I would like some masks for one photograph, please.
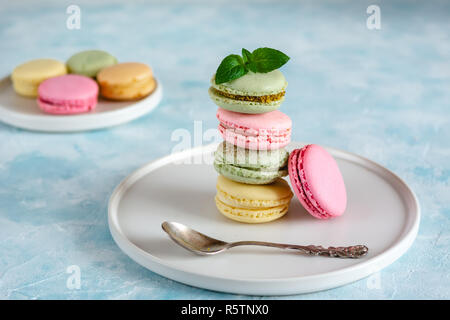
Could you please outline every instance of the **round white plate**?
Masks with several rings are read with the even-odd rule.
[[[162,85],[158,82],[155,91],[147,97],[137,101],[118,102],[105,100],[100,98],[95,110],[88,113],[84,113],[75,115],[53,115],[42,112],[37,105],[36,99],[19,96],[14,90],[9,76],[0,80],[0,121],[19,128],[36,131],[53,132],[71,132],[92,130],[105,128],[125,123],[140,117],[152,111],[159,103],[162,97]]]
[[[215,206],[214,200],[217,175],[212,165],[215,145],[208,145],[167,156],[148,164],[134,172],[119,184],[111,196],[109,204],[109,225],[113,238],[121,249],[136,262],[161,275],[183,283],[202,288],[233,293],[259,295],[284,295],[311,292],[340,286],[360,279],[380,270],[398,259],[412,244],[418,231],[420,216],[419,204],[413,192],[399,177],[376,163],[348,152],[327,148],[336,159],[344,177],[348,195],[348,205],[344,216],[325,221],[313,218],[301,206],[294,196],[288,214],[279,220],[265,224],[244,224],[227,219],[219,213]],[[303,256],[294,252],[262,247],[237,247],[215,256],[198,256],[176,245],[161,228],[162,221],[174,221],[182,223],[208,235],[225,241],[254,240],[307,245],[340,246],[364,244],[369,247],[369,254],[361,259],[345,259]],[[302,147],[302,143],[291,143],[288,149]]]

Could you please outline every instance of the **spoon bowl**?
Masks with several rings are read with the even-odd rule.
[[[201,233],[186,226],[182,224],[175,222],[163,222],[162,225],[163,230],[171,237],[171,239],[181,246],[195,253],[203,255],[209,255],[218,253],[226,249],[229,243],[213,238]]]

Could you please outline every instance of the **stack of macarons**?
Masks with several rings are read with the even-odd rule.
[[[286,214],[293,194],[289,185],[283,177],[288,175],[295,194],[306,211],[317,219],[327,219],[342,215],[346,208],[347,199],[344,181],[336,161],[326,150],[318,145],[310,144],[289,153],[285,148],[290,142],[292,122],[288,116],[278,110],[283,101],[287,84],[286,79],[278,68],[288,61],[289,57],[279,51],[268,48],[260,48],[250,53],[247,49],[242,49],[242,56],[230,55],[223,60],[212,79],[209,94],[214,103],[219,107],[216,114],[219,121],[218,129],[224,140],[218,147],[214,155],[214,166],[219,175],[217,182],[216,206],[223,215],[233,220],[248,223],[261,223],[276,220]]]
[[[140,99],[147,96],[154,91],[156,84],[151,68],[146,64],[134,62],[118,63],[117,59],[107,52],[99,50],[88,50],[74,54],[65,64],[57,60],[51,59],[37,59],[21,64],[14,69],[11,75],[14,89],[19,95],[32,98],[37,98],[37,103],[42,111],[52,114],[77,114],[94,110],[97,104],[99,94],[107,99],[121,101]]]
[[[293,194],[287,182],[281,178],[288,175],[288,163],[289,153],[284,147],[290,142],[292,122],[287,115],[277,110],[283,101],[287,82],[280,70],[264,73],[249,72],[235,80],[219,84],[212,78],[209,94],[213,102],[219,107],[216,115],[219,122],[218,129],[224,140],[218,147],[215,153],[214,167],[219,174],[217,182],[217,193],[215,200],[218,210],[226,217],[236,221],[248,223],[261,223],[276,220],[286,214]]]

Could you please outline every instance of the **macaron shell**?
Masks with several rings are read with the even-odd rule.
[[[307,197],[315,206],[319,211],[327,213],[331,217],[342,215],[346,209],[347,199],[346,189],[342,175],[335,160],[325,149],[318,145],[313,144],[305,147],[303,155],[299,160],[298,167],[302,184]]]
[[[321,147],[316,145],[307,145],[301,149],[297,149],[291,152],[288,163],[289,176],[294,192],[302,205],[310,214],[319,219],[327,219],[333,217],[342,215],[345,211],[347,199],[345,187],[342,176],[335,161],[329,153]]]
[[[153,74],[151,68],[145,64],[141,63],[120,63],[103,69],[98,73],[97,77],[100,87],[101,95],[106,98],[114,100],[134,100],[142,98],[153,92],[156,87],[156,82],[153,78]]]
[[[39,97],[45,100],[61,101],[72,100],[82,100],[87,99],[98,94],[98,86],[96,82],[90,78],[83,76],[71,74],[61,76],[52,78],[45,81],[40,85],[38,91]]]
[[[40,108],[47,113],[60,114],[71,114],[90,111],[95,108],[97,102],[98,90],[98,86],[96,82],[90,78],[83,76],[72,74],[70,74],[48,79],[42,82],[38,90],[39,97],[37,101]]]
[[[106,52],[101,50],[88,50],[79,52],[70,57],[67,62],[68,72],[83,75],[89,77],[95,77],[99,71],[106,67],[117,64],[117,59],[113,56]]]
[[[15,80],[14,82],[13,80],[13,87],[15,92],[20,95],[25,97],[32,98],[36,98],[39,85],[39,84],[19,80]]]
[[[242,148],[253,150],[273,150],[277,149],[282,148],[288,145],[290,141],[290,131],[281,131],[279,136],[265,135],[259,135],[253,136],[240,133],[238,130],[227,128],[225,128],[221,125],[219,125],[218,129],[224,140],[225,140],[229,143],[234,144]]]
[[[235,207],[223,203],[216,195],[215,200],[217,209],[226,217],[232,220],[244,223],[254,224],[270,222],[278,219],[285,215],[288,211],[289,205],[283,205],[272,207],[265,209],[251,209]]]
[[[250,71],[242,77],[228,82],[216,85],[214,75],[211,81],[211,86],[220,91],[236,95],[251,96],[259,96],[275,94],[279,93],[285,90],[287,86],[287,82],[284,76],[280,70],[276,70],[266,73],[255,73]]]
[[[18,66],[13,70],[12,75],[13,80],[18,80],[36,83],[39,83],[48,78],[68,73],[66,67],[62,62],[52,59],[36,59],[24,63]]]
[[[143,63],[131,62],[121,63],[103,69],[98,73],[97,79],[101,84],[104,83],[110,85],[128,85],[134,82],[139,82],[143,80],[147,80],[153,77],[153,73],[151,68],[147,65]]]
[[[321,213],[317,210],[307,198],[302,185],[300,181],[300,177],[298,171],[298,160],[301,149],[296,149],[290,153],[288,164],[288,169],[289,177],[291,182],[292,188],[297,198],[300,202],[304,209],[313,216],[319,219],[327,219],[330,217]]]
[[[270,112],[276,110],[280,107],[282,102],[284,101],[284,97],[279,100],[268,103],[262,103],[250,101],[235,100],[233,99],[218,95],[210,88],[208,91],[210,97],[217,106],[224,109],[235,112],[252,114],[256,114]]]
[[[286,130],[290,130],[292,126],[292,121],[287,115],[277,110],[271,112],[260,114],[249,114],[232,112],[219,107],[216,115],[219,121],[227,126],[244,130],[250,134],[262,134],[264,135],[276,133]]]
[[[51,59],[36,59],[24,63],[16,67],[12,72],[11,77],[15,91],[21,95],[29,97],[37,97],[38,92],[38,88],[41,82],[52,77],[63,75],[67,73],[67,70],[65,64],[57,60]]]

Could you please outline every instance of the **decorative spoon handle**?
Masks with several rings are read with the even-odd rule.
[[[317,246],[311,245],[305,246],[285,244],[257,241],[241,241],[237,242],[229,243],[229,248],[237,246],[246,245],[252,245],[274,247],[284,249],[291,249],[298,250],[305,254],[315,256],[322,255],[320,256],[325,256],[343,258],[359,258],[365,256],[368,252],[368,248],[363,245],[357,245],[345,247],[331,247],[325,248],[321,246]]]

